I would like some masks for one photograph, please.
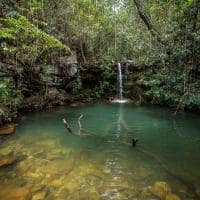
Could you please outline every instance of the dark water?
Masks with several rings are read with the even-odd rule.
[[[162,197],[155,190],[155,183],[165,182],[171,189],[170,193],[174,194],[185,200],[191,199],[197,199],[200,193],[200,118],[198,115],[183,113],[173,116],[171,111],[167,109],[156,107],[139,107],[129,104],[95,104],[79,107],[63,107],[54,109],[50,111],[34,113],[23,116],[19,121],[16,133],[0,146],[0,156],[5,157],[10,156],[20,158],[17,163],[8,168],[0,168],[0,181],[2,190],[0,192],[0,199],[5,199],[5,191],[15,191],[19,188],[26,188],[30,195],[27,198],[35,200],[44,199],[128,199],[166,199],[166,194]],[[69,134],[63,124],[61,119],[65,118],[75,133],[79,134],[79,129],[77,120],[82,113],[81,125],[87,134],[78,136]],[[134,149],[131,145],[131,141],[134,136],[139,139],[138,145]],[[21,199],[16,197],[12,197],[12,199]]]

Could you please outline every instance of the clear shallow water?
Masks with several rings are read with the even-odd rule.
[[[14,156],[21,159],[11,167],[7,168],[0,168],[0,179],[1,185],[0,200],[6,191],[14,191],[20,187],[26,188],[30,195],[28,198],[33,200],[46,199],[48,200],[61,199],[159,199],[152,189],[155,182],[163,181],[169,184],[173,193],[186,200],[191,199],[198,199],[197,194],[200,193],[200,118],[198,115],[182,113],[174,117],[171,111],[167,109],[156,107],[139,107],[129,104],[95,104],[79,107],[63,107],[54,109],[50,111],[27,114],[21,118],[15,134],[0,146],[0,156],[5,157],[9,155]],[[90,132],[91,135],[78,136],[69,134],[62,123],[64,117],[77,134],[79,130],[77,120],[82,113],[84,115],[81,121],[82,127]],[[136,136],[139,140],[137,147],[131,147],[131,139]]]

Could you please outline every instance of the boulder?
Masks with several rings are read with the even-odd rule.
[[[171,188],[168,183],[161,181],[157,181],[157,183],[156,181],[154,185],[151,190],[151,191],[154,195],[158,197],[162,200],[166,200],[165,199],[168,194],[171,194]]]

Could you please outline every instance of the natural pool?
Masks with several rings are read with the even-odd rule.
[[[160,199],[165,200],[176,200],[180,199],[187,200],[198,199],[200,195],[200,118],[197,114],[181,113],[176,116],[168,109],[156,107],[138,107],[131,104],[92,104],[78,107],[62,107],[53,109],[50,111],[31,113],[21,117],[15,134],[10,137],[0,145],[0,157],[5,158],[9,156],[18,158],[14,164],[0,168],[0,200],[7,200],[29,199],[36,200],[94,199],[98,199],[107,200],[111,199],[152,200]],[[92,134],[90,135],[78,136],[68,133],[62,121],[64,117],[77,134],[79,131],[77,120],[82,113],[81,126]],[[131,147],[131,141],[133,137],[137,137],[139,141],[136,147]]]

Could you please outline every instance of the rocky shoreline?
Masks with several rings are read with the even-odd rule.
[[[81,95],[73,95],[67,94],[69,95],[57,93],[55,94],[50,94],[46,96],[33,96],[25,98],[18,107],[14,109],[10,109],[6,107],[2,108],[0,106],[0,111],[3,110],[0,113],[0,127],[2,127],[7,124],[9,124],[16,121],[17,117],[22,113],[39,111],[47,109],[54,107],[59,106],[69,105],[75,107],[87,104],[87,103],[104,102],[109,103],[111,98],[94,98],[80,94]]]

